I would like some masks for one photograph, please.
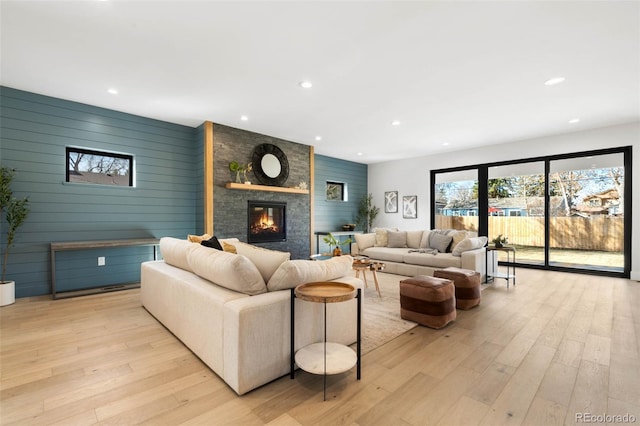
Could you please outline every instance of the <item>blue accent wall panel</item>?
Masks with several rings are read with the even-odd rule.
[[[49,243],[54,242],[138,238],[183,237],[196,231],[196,215],[199,172],[197,160],[198,140],[197,129],[0,86],[0,157],[2,164],[17,170],[13,186],[16,197],[29,196],[31,213],[18,233],[7,267],[7,279],[16,281],[16,297],[50,294],[50,278]],[[136,187],[132,188],[65,183],[65,146],[74,146],[134,155]],[[63,264],[58,265],[57,274],[69,274],[71,287],[82,286],[82,276],[93,277],[99,282],[109,276],[113,282],[135,280],[141,259],[149,256],[129,248],[100,253],[66,252]],[[106,257],[107,267],[97,267],[97,258],[101,255]],[[2,223],[3,236],[7,225]],[[63,284],[60,276],[57,287]]]
[[[367,181],[368,165],[320,155],[314,155],[315,168],[314,213],[314,231],[342,231],[342,224],[355,223],[360,199],[367,194]],[[348,201],[326,201],[326,181],[345,183],[348,194]],[[320,251],[325,253],[329,249],[320,237]]]

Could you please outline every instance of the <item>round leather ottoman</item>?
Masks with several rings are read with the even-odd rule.
[[[417,276],[400,281],[400,294],[401,318],[421,324],[428,327],[438,329],[444,327],[450,322],[456,319],[457,314],[455,307],[455,288],[452,280],[422,275]]]
[[[456,309],[467,310],[479,305],[481,300],[480,283],[480,273],[475,271],[452,267],[434,271],[434,277],[445,278],[453,281],[455,286]]]

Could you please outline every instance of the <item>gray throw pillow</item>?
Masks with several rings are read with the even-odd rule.
[[[429,238],[429,247],[437,250],[441,253],[445,253],[452,241],[452,236],[449,236],[438,233],[432,232]]]
[[[403,248],[407,247],[407,233],[404,231],[397,232],[389,231],[388,234],[388,238],[387,247],[392,248]]]

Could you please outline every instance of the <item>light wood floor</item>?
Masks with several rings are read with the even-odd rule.
[[[640,283],[627,280],[518,269],[518,287],[507,290],[503,279],[483,292],[481,306],[470,311],[458,311],[457,321],[441,331],[418,327],[364,356],[361,382],[355,381],[355,371],[329,378],[327,402],[322,401],[322,378],[298,371],[295,381],[285,377],[238,398],[232,391],[141,307],[138,290],[54,301],[44,297],[20,300],[14,305],[0,308],[1,326],[0,418],[3,425],[179,424],[302,425],[312,424],[379,425],[476,425],[524,424],[541,425],[581,423],[575,415],[631,415],[640,424]]]

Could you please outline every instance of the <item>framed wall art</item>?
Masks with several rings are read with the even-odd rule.
[[[417,196],[414,195],[410,196],[403,196],[403,218],[412,219],[417,218]]]
[[[397,213],[398,211],[398,192],[396,191],[391,191],[389,192],[385,192],[384,196],[385,204],[385,213]]]

